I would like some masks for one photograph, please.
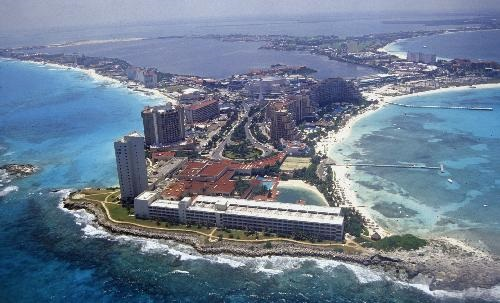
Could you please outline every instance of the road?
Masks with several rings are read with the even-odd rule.
[[[249,106],[245,103],[243,103],[243,111],[239,115],[238,119],[223,141],[212,151],[210,155],[212,159],[217,160],[225,159],[223,155],[224,148],[227,143],[231,143],[231,136],[237,126],[246,118],[247,118],[250,110]],[[259,149],[263,151],[262,157],[266,157],[270,155],[274,150],[261,143],[253,137],[249,128],[251,119],[249,118],[247,122],[244,126],[245,134],[247,139],[251,142],[254,147]]]
[[[269,148],[265,145],[258,141],[252,134],[250,130],[251,119],[249,118],[247,122],[244,127],[246,136],[249,141],[250,139],[250,141],[254,147],[259,149],[263,151],[262,157],[266,157],[273,153],[273,150]],[[249,106],[247,104],[243,104],[244,108],[245,115],[249,115],[248,114],[250,110]]]

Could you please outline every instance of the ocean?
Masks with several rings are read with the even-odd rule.
[[[302,52],[287,52],[259,49],[262,43],[228,42],[206,39],[195,39],[193,35],[223,34],[276,35],[310,36],[317,35],[358,36],[376,33],[387,33],[405,31],[442,29],[455,27],[459,25],[422,25],[421,20],[442,20],[468,17],[460,15],[418,16],[366,15],[354,16],[350,14],[341,14],[334,16],[305,16],[285,17],[279,16],[247,19],[187,20],[183,22],[167,22],[144,24],[121,24],[117,26],[99,26],[63,28],[10,32],[4,32],[0,29],[0,47],[43,46],[78,41],[78,45],[37,49],[36,51],[51,53],[76,53],[92,56],[105,56],[123,59],[134,65],[149,67],[155,67],[164,72],[218,78],[225,78],[234,74],[245,73],[252,69],[268,67],[273,64],[305,65],[316,70],[315,77],[321,79],[332,77],[352,78],[376,74],[378,71],[368,67],[330,60],[326,57],[321,57]],[[415,21],[415,23],[392,23],[387,21]],[[138,38],[148,40],[130,40]]]
[[[213,39],[189,38],[166,38],[164,39],[157,39],[133,41],[120,41],[72,46],[47,48],[42,51],[49,53],[78,53],[90,56],[100,56],[123,59],[133,65],[151,67],[155,67],[164,72],[186,75],[194,75],[219,79],[226,78],[236,74],[248,73],[251,69],[262,68],[269,68],[272,64],[304,65],[316,70],[313,76],[322,79],[332,77],[339,77],[352,78],[370,75],[377,73],[375,69],[364,66],[331,60],[324,56],[318,56],[303,52],[286,52],[273,50],[259,49],[264,43],[254,42],[225,42]]]
[[[440,58],[447,59],[463,58],[475,60],[492,61],[500,62],[500,54],[498,51],[500,48],[500,30],[489,30],[491,31],[469,32],[463,32],[449,33],[438,35],[424,36],[397,41],[385,47],[385,50],[396,55],[405,57],[407,51],[435,54]]]
[[[352,163],[393,164],[418,163],[437,167],[444,164],[444,174],[440,170],[383,168],[377,167],[359,167],[350,170],[350,179],[355,181],[354,189],[363,206],[369,209],[376,221],[389,230],[399,233],[412,233],[427,237],[449,236],[463,240],[470,244],[498,255],[500,251],[498,240],[500,236],[500,166],[497,158],[500,153],[500,87],[487,89],[471,88],[402,98],[397,102],[418,105],[427,105],[491,107],[494,111],[449,110],[445,109],[411,108],[388,105],[356,123],[352,128],[352,136],[330,149],[329,156],[339,162],[350,159]]]
[[[91,216],[82,211],[68,212],[61,208],[61,197],[65,191],[55,193],[51,190],[78,188],[88,186],[104,187],[117,184],[112,146],[112,140],[134,129],[141,129],[139,111],[144,105],[161,102],[133,93],[117,85],[94,80],[81,72],[14,61],[0,61],[0,163],[32,163],[40,166],[41,172],[27,178],[10,181],[2,179],[0,203],[0,302],[50,301],[55,302],[269,302],[457,302],[485,302],[492,299],[493,291],[466,293],[430,292],[425,285],[409,285],[395,281],[381,273],[372,271],[360,266],[319,259],[282,257],[248,258],[222,255],[202,256],[189,247],[171,242],[112,235],[93,224]]]

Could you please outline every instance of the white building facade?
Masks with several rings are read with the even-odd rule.
[[[147,189],[148,184],[147,177],[146,162],[144,148],[144,137],[136,132],[134,132],[114,142],[114,146],[121,196],[121,200],[131,200]]]
[[[200,195],[194,198],[186,197],[180,201],[162,200],[156,200],[151,192],[144,192],[134,200],[135,215],[139,218],[154,219],[187,224],[197,224],[222,228],[230,228],[257,231],[265,231],[282,235],[301,235],[318,239],[342,241],[344,232],[344,220],[340,208],[292,204],[276,202],[265,202],[214,196],[206,196]]]

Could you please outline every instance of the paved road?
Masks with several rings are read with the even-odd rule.
[[[263,153],[262,157],[265,157],[270,155],[274,150],[268,147],[257,140],[252,134],[250,130],[251,119],[249,118],[247,122],[244,127],[246,136],[249,141],[253,144],[253,146],[263,151]],[[243,104],[247,116],[250,110],[249,106],[247,104]]]
[[[212,159],[217,160],[226,159],[223,157],[223,153],[225,145],[232,142],[230,138],[236,127],[246,118],[247,118],[250,110],[249,105],[243,102],[243,110],[240,114],[232,129],[231,129],[226,137],[210,154]],[[275,151],[274,150],[261,143],[251,134],[250,128],[251,119],[249,118],[247,122],[244,126],[246,137],[252,144],[255,147],[263,151],[262,157],[268,156]]]

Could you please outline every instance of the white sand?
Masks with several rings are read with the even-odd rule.
[[[53,63],[44,63],[36,61],[24,61],[43,66],[51,68],[64,69],[68,69],[80,72],[85,74],[94,80],[98,82],[120,86],[126,88],[134,93],[142,95],[148,97],[157,101],[166,102],[164,101],[170,102],[173,104],[177,104],[177,100],[175,100],[159,89],[155,89],[147,88],[140,84],[135,82],[130,81],[124,82],[118,80],[111,77],[101,75],[96,72],[95,69],[86,69],[84,68],[67,66]],[[136,90],[127,86],[132,86],[137,88]]]
[[[354,125],[363,119],[386,106],[388,101],[393,102],[399,99],[409,96],[421,96],[456,91],[460,91],[474,89],[469,86],[459,86],[455,87],[442,88],[419,93],[403,95],[394,97],[386,96],[386,87],[379,88],[375,91],[364,94],[367,99],[372,99],[379,100],[379,104],[368,107],[367,110],[355,116],[350,118],[348,122],[336,133],[333,131],[319,141],[315,147],[319,154],[324,154],[324,152],[334,148],[337,144],[341,143],[350,136]],[[334,172],[339,186],[343,192],[345,197],[345,201],[348,206],[352,206],[362,214],[369,222],[373,223],[372,227],[368,226],[371,235],[376,230],[382,237],[390,235],[390,232],[380,227],[372,217],[369,211],[361,202],[358,198],[356,193],[353,189],[353,182],[349,177],[352,167],[344,166],[331,166]],[[496,84],[483,84],[473,85],[477,89],[500,88],[500,83]]]
[[[322,201],[325,206],[328,206],[326,199],[323,195],[316,187],[305,182],[301,180],[288,180],[286,181],[280,181],[279,184],[280,187],[294,188],[298,188],[304,190],[312,192],[322,199]]]

